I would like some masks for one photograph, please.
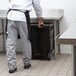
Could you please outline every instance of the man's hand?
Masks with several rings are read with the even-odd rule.
[[[43,24],[43,20],[40,16],[38,19],[38,27],[41,28],[43,27],[44,23]]]

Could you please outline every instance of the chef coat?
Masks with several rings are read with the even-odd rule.
[[[11,10],[8,14],[7,17],[7,19],[17,21],[25,21],[26,23],[26,18],[24,13],[22,13],[28,11],[26,10],[31,11],[33,7],[36,13],[37,18],[38,17],[41,17],[42,15],[42,7],[41,9],[39,0],[9,0],[9,9],[16,9],[21,10],[19,11]],[[21,11],[22,11],[23,12],[19,12]]]

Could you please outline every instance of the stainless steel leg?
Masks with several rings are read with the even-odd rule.
[[[5,20],[1,19],[2,28],[3,36],[3,50],[5,53],[5,38],[4,27],[4,21]]]
[[[73,46],[72,49],[72,76],[76,76],[76,46]]]
[[[60,44],[57,43],[57,39],[59,35],[59,24],[57,24],[58,20],[54,20],[54,59],[56,59],[56,54],[57,52],[60,53]]]
[[[54,59],[56,59],[56,21],[54,19]]]

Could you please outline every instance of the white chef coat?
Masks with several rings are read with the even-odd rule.
[[[25,12],[26,10],[31,11],[33,6],[36,13],[37,17],[41,17],[42,15],[42,7],[41,9],[39,0],[9,0],[9,9],[18,9],[22,11],[23,11],[23,12],[19,12],[19,11],[12,10],[8,13],[7,18],[7,19],[11,20],[20,21],[26,21],[26,17],[25,17],[24,13],[22,13]]]

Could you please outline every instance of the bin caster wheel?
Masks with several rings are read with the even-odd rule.
[[[48,53],[48,58],[46,59],[51,60],[51,55],[52,54]]]

